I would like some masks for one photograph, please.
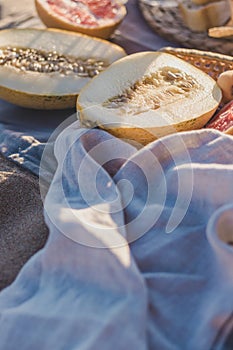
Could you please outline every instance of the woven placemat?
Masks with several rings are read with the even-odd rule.
[[[199,33],[193,32],[186,27],[182,20],[178,6],[178,0],[138,0],[140,9],[146,21],[157,34],[170,41],[180,44],[182,47],[198,49],[217,52],[229,55],[233,55],[233,40],[224,38],[210,38],[206,32]]]

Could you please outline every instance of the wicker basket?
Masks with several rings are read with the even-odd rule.
[[[175,55],[180,58],[190,63],[203,71],[209,75],[214,79],[217,80],[218,76],[223,72],[227,70],[233,70],[233,57],[221,54],[198,50],[178,48],[166,47],[160,51]]]
[[[233,43],[231,38],[217,38],[209,37],[207,32],[193,32],[187,27],[185,25],[181,16],[178,4],[179,0],[137,0],[139,5],[140,10],[144,18],[148,24],[154,31],[158,35],[165,38],[172,43],[177,43],[180,47],[217,52],[222,54],[233,55]],[[232,26],[233,26],[233,14],[232,19],[226,24]],[[233,11],[233,0],[232,0],[232,13]]]
[[[198,50],[191,49],[175,48],[170,47],[166,47],[160,50],[160,51],[172,54],[188,62],[206,73],[216,80],[221,73],[228,70],[233,70],[233,57],[221,54]],[[233,127],[231,127],[224,133],[228,134],[233,135]],[[220,105],[217,112],[225,105],[221,104]]]

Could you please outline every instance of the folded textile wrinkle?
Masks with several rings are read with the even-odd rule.
[[[109,349],[187,349],[191,350],[222,349],[222,344],[230,342],[233,301],[232,248],[218,238],[214,245],[211,237],[216,235],[216,225],[206,232],[208,223],[220,207],[233,204],[233,169],[232,138],[217,131],[207,130],[180,133],[163,138],[139,150],[101,130],[80,129],[78,123],[73,123],[63,131],[56,141],[55,150],[58,166],[45,201],[45,217],[50,233],[46,246],[26,264],[13,284],[0,294],[0,348],[6,350],[19,349]],[[167,231],[169,220],[178,212],[178,221],[172,220]],[[114,158],[117,164],[113,171],[112,165]],[[224,245],[224,249],[216,249],[216,245]]]

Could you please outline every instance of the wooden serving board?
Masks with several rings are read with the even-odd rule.
[[[138,0],[140,10],[143,16],[152,29],[159,35],[171,42],[178,43],[183,47],[215,52],[216,52],[233,56],[233,38],[213,38],[209,37],[207,32],[200,32],[202,33],[193,32],[184,25],[178,6],[178,0]],[[229,26],[233,26],[233,15],[232,19],[225,25]],[[233,8],[233,0],[232,1],[232,10]]]

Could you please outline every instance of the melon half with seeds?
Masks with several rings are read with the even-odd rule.
[[[79,111],[81,123],[88,127],[97,126],[106,130],[118,137],[136,141],[144,145],[162,136],[176,132],[197,129],[203,127],[215,112],[221,100],[222,95],[220,89],[212,78],[194,66],[170,54],[158,52],[142,52],[127,56],[114,63],[106,70],[96,77],[82,89],[77,101],[77,107]]]
[[[85,84],[116,60],[125,56],[124,50],[118,46],[103,40],[89,37],[81,34],[58,30],[20,29],[8,29],[0,32],[0,98],[4,99],[9,102],[25,107],[39,109],[59,109],[75,107],[78,94]]]
[[[35,0],[35,3],[38,14],[44,24],[48,27],[59,28],[87,34],[87,35],[99,37],[104,39],[109,38],[114,31],[122,21],[127,13],[126,8],[122,0]]]

